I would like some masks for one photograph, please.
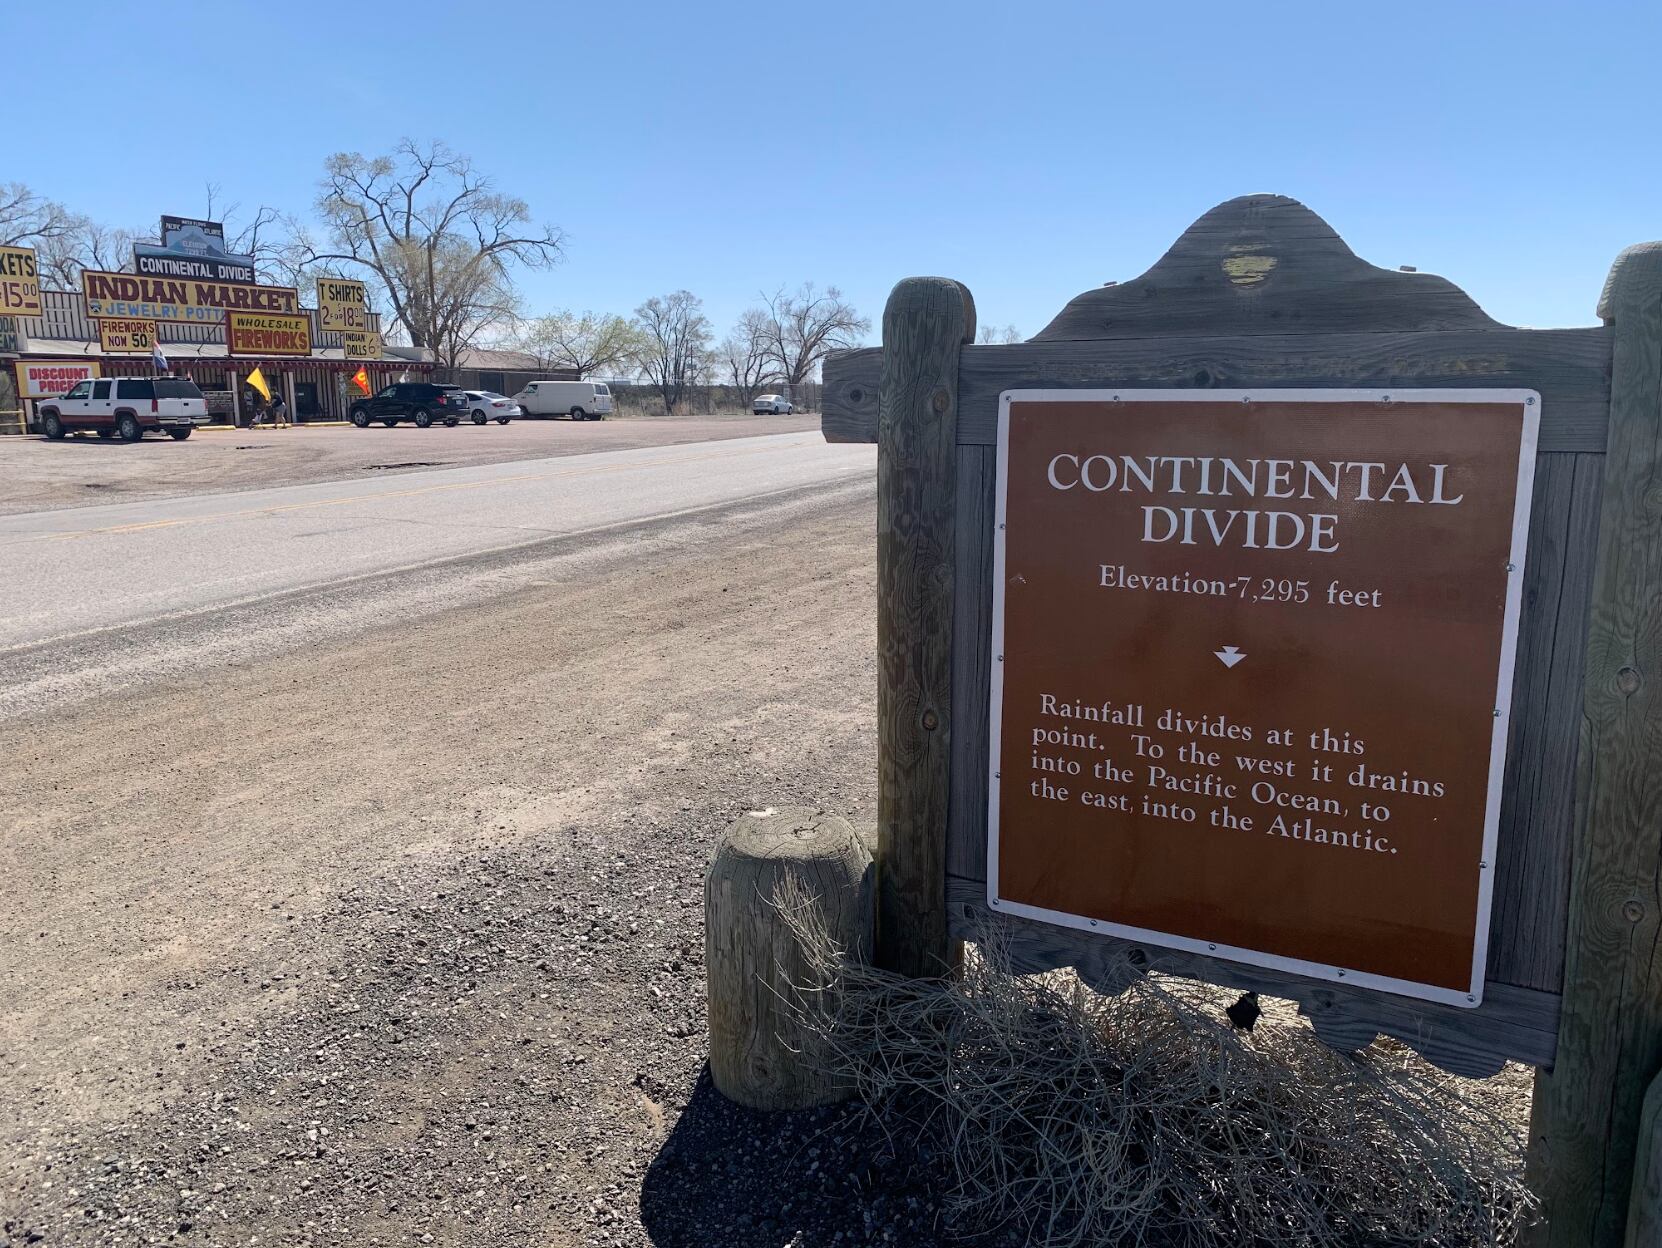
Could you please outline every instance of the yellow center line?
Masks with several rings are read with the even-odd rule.
[[[437,484],[409,489],[285,504],[280,504],[198,516],[172,518],[93,529],[44,534],[25,541],[73,540],[102,535],[121,535],[162,528],[271,515],[310,509],[417,496],[442,492],[469,490],[516,483],[546,481],[719,460],[732,460],[743,457],[775,453],[777,448],[768,447],[751,450],[683,456],[646,462],[635,462],[579,468],[539,474],[519,474],[480,481]]]

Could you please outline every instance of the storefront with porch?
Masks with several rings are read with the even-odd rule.
[[[311,320],[311,354],[304,356],[229,354],[223,324],[158,324],[158,339],[167,367],[161,370],[148,352],[103,351],[97,325],[86,313],[80,292],[42,292],[43,316],[19,319],[19,363],[23,365],[54,363],[85,365],[101,376],[151,376],[163,372],[192,379],[203,392],[215,424],[246,426],[252,419],[254,394],[246,379],[257,366],[273,393],[282,393],[292,419],[301,424],[346,420],[351,400],[360,392],[352,379],[362,370],[370,392],[401,378],[426,377],[434,371],[432,362],[385,353],[376,360],[346,359],[342,335],[322,330],[316,310],[301,309]],[[32,427],[34,408],[45,393],[18,396]],[[371,329],[380,330],[372,313]]]

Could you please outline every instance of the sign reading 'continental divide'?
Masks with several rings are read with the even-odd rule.
[[[998,911],[1260,966],[1458,1005],[1480,1002],[1540,399],[1527,391],[1212,391],[1009,391],[1000,407],[989,826],[989,901]]]

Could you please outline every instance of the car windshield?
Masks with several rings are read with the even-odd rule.
[[[198,399],[202,397],[201,391],[194,382],[184,379],[159,378],[154,381],[155,397],[160,398],[181,398]]]
[[[476,397],[480,397],[493,400],[506,398],[506,396],[496,392],[488,391],[477,392]]]

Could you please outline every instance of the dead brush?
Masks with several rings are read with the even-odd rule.
[[[1250,1033],[1230,1027],[1221,1013],[1235,994],[1173,978],[1147,975],[1115,998],[1088,989],[1071,971],[1025,976],[1002,970],[995,937],[969,948],[959,978],[933,982],[904,981],[847,956],[827,936],[811,897],[783,889],[774,902],[810,955],[811,982],[800,985],[796,1008],[836,1075],[852,1084],[880,1123],[906,1122],[946,1158],[953,1184],[947,1207],[961,1229],[1015,1229],[1032,1245],[1199,1248],[1203,1246],[1459,1246],[1512,1244],[1535,1206],[1522,1181],[1522,1119],[1495,1090],[1444,1074],[1396,1045],[1377,1044],[1352,1057],[1329,1050],[1290,1008],[1271,1005]]]

